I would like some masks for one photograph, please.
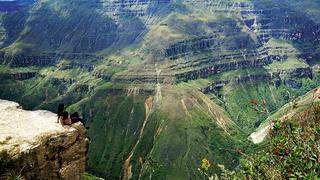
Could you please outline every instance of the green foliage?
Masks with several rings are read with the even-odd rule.
[[[202,175],[204,178],[207,177],[210,179],[212,179],[212,176],[209,176],[209,169],[211,166],[210,162],[205,157],[203,160],[202,158],[201,164],[199,169],[198,167],[198,170]]]
[[[209,161],[207,159],[203,159],[201,163],[200,169],[205,172],[207,172],[209,170],[210,166],[211,166]]]
[[[6,172],[5,172],[1,178],[1,179],[6,180],[25,180],[21,174],[21,171],[15,170],[11,170]]]
[[[22,180],[24,179],[21,174],[23,169],[19,170],[15,169],[17,164],[18,164],[18,160],[14,158],[6,151],[2,151],[0,154],[0,179],[7,180]]]
[[[146,167],[147,167],[147,171],[149,171],[149,173],[153,173],[159,170],[162,166],[157,160],[152,157],[148,157],[145,163]]]
[[[270,138],[265,149],[256,153],[249,155],[250,156],[245,155],[241,161],[241,169],[235,173],[227,170],[222,166],[222,171],[226,171],[223,174],[226,179],[232,179],[236,177],[242,179],[320,179],[320,151],[319,147],[320,141],[320,103],[317,104],[313,104],[308,108],[291,119],[275,121],[272,131],[270,131]]]
[[[82,174],[81,175],[81,180],[101,180],[101,178],[99,178],[87,172],[86,172]]]
[[[220,100],[224,102],[224,106],[234,121],[241,127],[243,131],[247,132],[251,132],[259,126],[269,115],[269,113],[261,113],[261,108],[264,109],[263,105],[265,100],[266,107],[271,114],[277,112],[281,107],[287,103],[292,102],[296,98],[306,93],[312,89],[317,87],[320,81],[319,77],[317,76],[312,80],[306,78],[296,79],[297,82],[301,82],[302,87],[298,89],[293,89],[288,87],[283,84],[277,87],[271,83],[257,82],[251,82],[232,85],[227,86],[221,90],[222,98]],[[255,108],[251,102],[256,101],[260,105],[259,109]]]

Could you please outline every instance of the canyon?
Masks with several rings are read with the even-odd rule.
[[[89,129],[87,135],[91,141],[88,150],[88,166],[81,165],[86,171],[106,179],[201,179],[197,169],[202,159],[206,158],[213,162],[212,172],[220,173],[218,163],[230,169],[238,168],[241,155],[234,149],[242,149],[246,154],[254,151],[255,147],[249,137],[253,132],[257,132],[253,142],[262,142],[267,130],[258,128],[265,123],[284,106],[313,89],[319,86],[320,38],[319,3],[311,0],[302,1],[276,0],[192,0],[173,1],[169,0],[104,0],[86,1],[62,0],[58,2],[51,0],[39,0],[37,1],[21,1],[23,5],[18,7],[0,6],[0,98],[18,102],[23,108],[33,110],[43,109],[54,111],[59,103],[64,102],[67,106],[67,110],[80,112],[84,119],[84,126]],[[256,102],[260,108],[265,103],[268,113],[256,111],[250,102]],[[63,163],[54,168],[63,168]],[[62,174],[54,178],[62,179]]]

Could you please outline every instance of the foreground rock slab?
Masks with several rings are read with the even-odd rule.
[[[84,172],[86,168],[88,146],[89,142],[86,136],[86,131],[84,127],[81,123],[77,123],[70,126],[63,126],[57,123],[56,124],[57,115],[48,111],[28,111],[21,109],[17,103],[9,101],[0,100],[0,160],[8,164],[4,167],[1,167],[0,175],[6,171],[14,170],[20,172],[25,179],[60,179],[75,180],[80,179],[80,174]]]

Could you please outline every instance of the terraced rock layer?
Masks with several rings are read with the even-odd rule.
[[[224,164],[230,169],[238,166],[239,155],[233,150],[237,147],[247,150],[251,149],[246,137],[263,123],[270,114],[257,112],[249,102],[265,103],[272,114],[284,105],[319,85],[320,34],[319,3],[311,0],[300,1],[278,0],[183,0],[179,1],[165,0],[106,0],[86,1],[64,0],[59,1],[47,0],[39,0],[32,6],[12,12],[0,13],[0,97],[18,101],[25,107],[32,109],[46,109],[55,110],[57,104],[63,101],[68,105],[68,111],[78,111],[83,113],[92,143],[89,148],[89,162],[88,171],[106,179],[133,178],[148,179],[200,179],[197,169],[202,158],[207,157],[213,164],[213,171],[219,172],[215,164]],[[150,167],[152,163],[161,164],[160,168]],[[146,101],[153,106],[144,106]]]

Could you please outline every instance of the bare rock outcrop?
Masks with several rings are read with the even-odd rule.
[[[86,130],[81,123],[77,123],[70,126],[63,126],[57,123],[56,122],[57,118],[56,114],[46,111],[30,111],[22,110],[17,103],[9,101],[0,100],[0,110],[1,114],[0,119],[0,152],[1,168],[0,175],[6,171],[14,170],[20,172],[23,178],[28,179],[58,179],[75,180],[80,179],[80,175],[85,171],[87,162],[87,153],[89,141],[86,136]]]

